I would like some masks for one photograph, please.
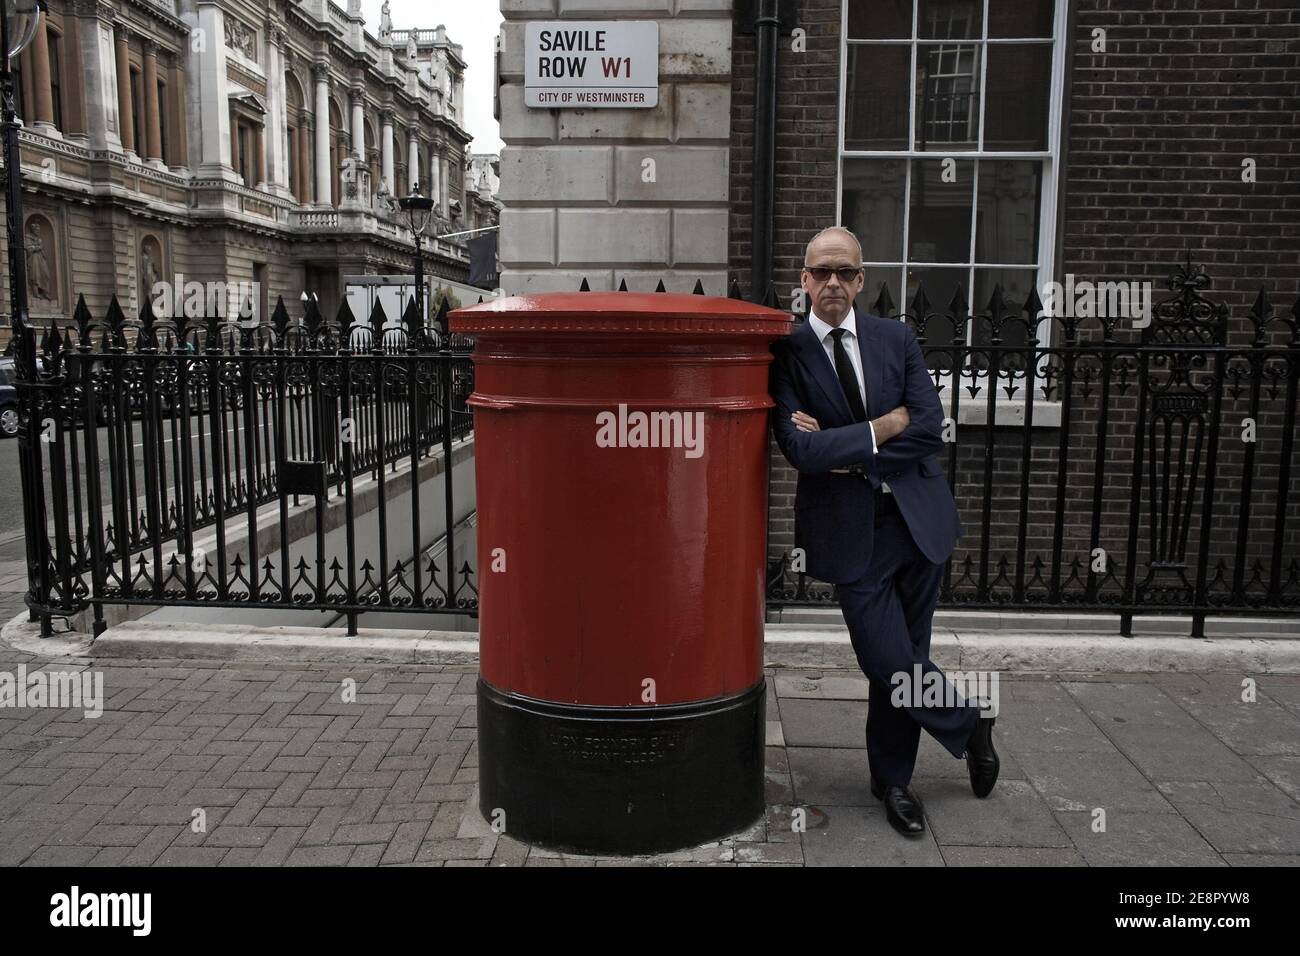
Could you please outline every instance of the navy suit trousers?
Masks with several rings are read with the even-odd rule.
[[[925,729],[955,757],[961,757],[979,718],[979,710],[956,695],[957,706],[895,706],[891,700],[895,685],[894,674],[906,674],[911,683],[918,663],[923,674],[935,671],[948,687],[950,682],[929,659],[932,620],[944,566],[930,561],[920,552],[900,515],[893,509],[876,519],[870,564],[864,576],[853,583],[838,585],[837,592],[859,665],[870,681],[866,740],[870,772],[882,786],[908,786],[915,766],[921,727]]]

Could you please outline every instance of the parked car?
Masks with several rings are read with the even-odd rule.
[[[14,383],[15,369],[14,358],[4,357],[0,359],[0,437],[10,438],[17,436],[19,423],[17,390]]]
[[[16,383],[15,359],[10,356],[0,356],[0,437],[7,438],[16,437],[18,430],[18,397]],[[98,424],[102,426],[108,422],[106,409],[100,408],[97,413]],[[44,357],[38,356],[38,363],[43,373],[47,368]]]

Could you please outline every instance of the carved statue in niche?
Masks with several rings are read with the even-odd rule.
[[[33,299],[49,302],[57,302],[56,280],[47,249],[52,250],[52,231],[44,220],[38,217],[32,217],[28,222],[24,239],[29,293]]]
[[[161,254],[156,242],[151,236],[142,241],[140,258],[141,296],[140,301],[153,301],[155,296],[154,289],[161,279],[160,264]]]

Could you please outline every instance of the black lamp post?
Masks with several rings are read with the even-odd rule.
[[[41,25],[47,0],[0,0],[0,129],[3,139],[3,150],[6,175],[6,235],[8,246],[11,320],[15,339],[20,346],[22,331],[26,326],[28,314],[27,284],[21,189],[21,173],[17,122],[11,61],[29,45]]]
[[[28,591],[25,599],[32,620],[39,620],[43,638],[52,633],[48,606],[51,594],[49,542],[42,487],[42,472],[39,443],[33,440],[32,423],[40,420],[40,400],[36,389],[20,387],[35,384],[38,376],[35,337],[28,320],[28,298],[21,188],[21,166],[11,61],[29,45],[41,24],[47,0],[0,0],[0,125],[6,181],[5,186],[12,343],[22,409],[19,420],[18,444],[28,570]]]
[[[414,271],[415,275],[415,300],[417,315],[423,329],[425,321],[423,286],[424,277],[422,251],[422,236],[430,220],[434,207],[434,199],[421,195],[419,183],[415,183],[412,194],[398,199],[398,205],[406,214],[414,237],[415,249]]]

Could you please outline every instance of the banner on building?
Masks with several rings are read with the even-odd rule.
[[[496,230],[468,239],[470,259],[470,268],[469,283],[474,286],[494,288],[499,284],[500,274],[497,254],[498,246]]]

